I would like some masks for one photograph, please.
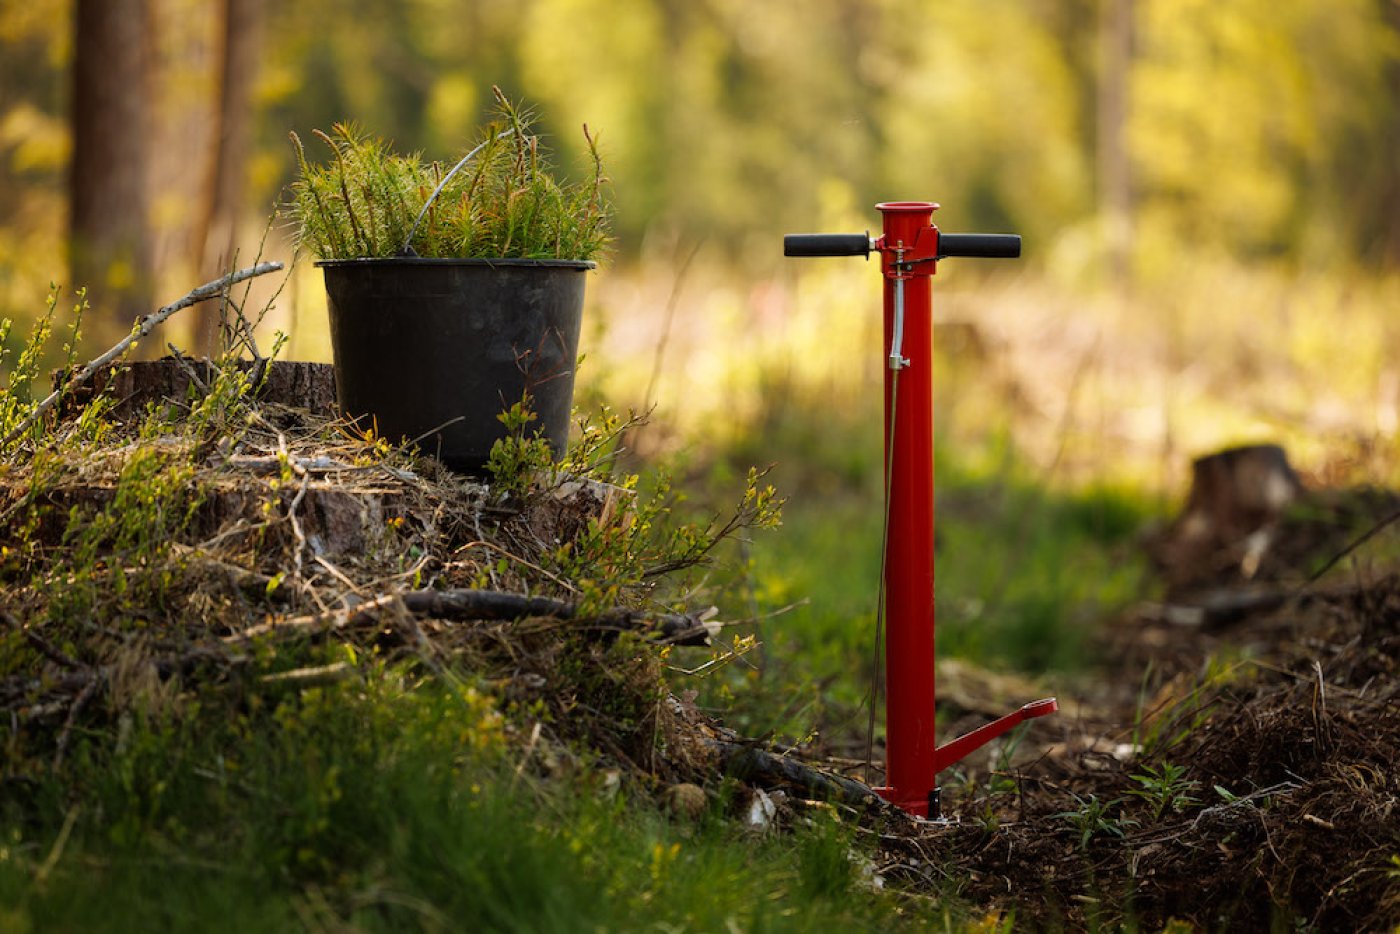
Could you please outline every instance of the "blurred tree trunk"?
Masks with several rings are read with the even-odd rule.
[[[1380,210],[1378,216],[1386,219],[1379,225],[1381,229],[1378,235],[1380,260],[1400,265],[1400,165],[1394,157],[1400,142],[1400,56],[1392,53],[1386,72],[1386,82],[1389,93],[1389,119],[1385,134],[1388,144],[1380,150],[1391,153],[1392,159],[1378,160],[1384,168],[1378,195]],[[1400,44],[1400,2],[1391,0],[1388,4],[1381,0],[1393,42]]]
[[[70,270],[75,285],[88,287],[92,310],[86,330],[94,342],[112,344],[129,330],[135,318],[152,310],[152,231],[147,209],[150,201],[146,180],[146,166],[150,153],[152,35],[148,0],[77,0],[75,7],[74,62],[71,118],[73,150],[70,168]]]
[[[194,260],[200,271],[199,281],[209,281],[227,272],[232,262],[247,176],[247,162],[251,148],[253,121],[253,90],[258,70],[263,1],[259,0],[222,0],[222,18],[219,55],[218,100],[214,115],[213,151],[202,199],[202,208],[191,242]],[[204,352],[217,350],[220,308],[215,302],[198,308],[197,341]]]
[[[1123,289],[1129,280],[1129,258],[1131,250],[1131,177],[1126,136],[1126,127],[1133,38],[1133,0],[1103,0],[1099,28],[1099,75],[1097,95],[1097,132],[1096,153],[1100,213],[1103,220],[1112,279],[1116,287]]]

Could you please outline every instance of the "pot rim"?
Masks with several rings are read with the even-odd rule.
[[[597,263],[590,260],[544,259],[522,258],[450,258],[407,256],[365,257],[316,260],[313,265],[324,268],[352,268],[384,265],[459,266],[530,268],[552,268],[586,270],[597,269]]]

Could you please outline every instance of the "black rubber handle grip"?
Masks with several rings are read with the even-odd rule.
[[[870,237],[865,232],[856,234],[792,234],[784,237],[784,256],[795,257],[868,255],[870,248]]]
[[[1012,234],[948,233],[940,233],[938,241],[938,258],[949,257],[1014,258],[1021,256],[1021,236]]]

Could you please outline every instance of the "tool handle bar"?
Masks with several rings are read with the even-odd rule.
[[[855,234],[791,234],[784,237],[784,256],[795,257],[868,255],[871,246],[870,237],[866,232]]]
[[[938,258],[953,257],[1002,258],[1018,258],[1021,254],[1021,236],[1012,234],[948,233],[940,233],[938,240]]]

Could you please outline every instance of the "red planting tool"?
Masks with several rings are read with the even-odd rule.
[[[940,815],[936,774],[1026,720],[1057,711],[1054,697],[1036,701],[941,746],[935,740],[935,664],[933,411],[931,281],[938,260],[950,257],[1019,258],[1022,244],[1018,235],[941,233],[930,221],[938,205],[930,202],[889,202],[876,205],[883,217],[883,235],[875,239],[866,234],[801,234],[784,237],[785,255],[801,257],[880,254],[884,285],[884,347],[888,349],[884,385],[885,460],[885,526],[882,609],[886,620],[886,785],[875,791],[917,817],[936,818]]]

